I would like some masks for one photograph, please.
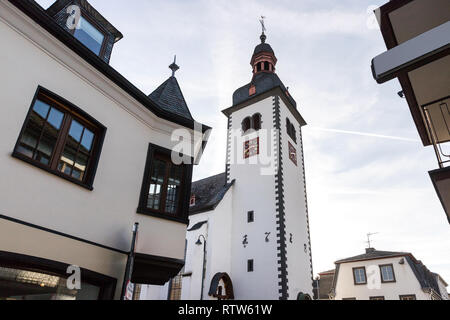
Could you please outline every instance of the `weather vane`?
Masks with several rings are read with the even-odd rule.
[[[262,26],[262,33],[264,34],[266,30],[265,23],[266,16],[265,18],[265,16],[261,16],[261,19],[259,20]]]

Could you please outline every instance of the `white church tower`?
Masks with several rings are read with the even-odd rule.
[[[222,112],[228,117],[228,132],[226,172],[192,183],[189,223],[187,231],[185,266],[180,274],[163,288],[143,288],[140,299],[158,299],[209,300],[213,299],[264,300],[310,299],[313,295],[312,262],[306,191],[302,138],[302,127],[306,124],[299,112],[295,101],[275,72],[277,59],[263,32],[260,43],[255,49],[251,62],[253,73],[251,82],[235,91],[232,106]]]
[[[299,112],[295,101],[275,72],[277,59],[263,32],[260,44],[256,47],[251,60],[253,75],[251,82],[235,91],[233,98],[233,106],[223,111],[228,118],[228,138],[226,178],[228,183],[235,181],[232,191],[232,199],[231,278],[233,282],[235,297],[242,299],[299,299],[312,297],[312,263],[302,137],[302,126],[307,125]]]

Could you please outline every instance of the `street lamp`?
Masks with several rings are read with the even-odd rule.
[[[204,283],[205,273],[206,252],[206,238],[201,234],[198,238],[197,242],[194,244],[198,245],[202,245],[203,243],[203,265],[202,274],[201,291],[201,295],[200,300],[203,300]],[[202,244],[201,238],[203,238],[203,242]]]

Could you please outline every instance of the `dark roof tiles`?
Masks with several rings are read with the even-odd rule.
[[[226,173],[222,173],[217,175],[198,181],[192,183],[191,192],[192,195],[195,195],[195,205],[190,207],[190,215],[204,212],[212,210],[218,205],[234,182],[226,183]]]
[[[255,75],[250,83],[236,90],[233,95],[233,106],[235,106],[246,101],[247,100],[252,98],[257,95],[264,93],[276,87],[280,87],[284,93],[288,90],[286,88],[280,79],[275,73],[262,72]],[[254,85],[256,89],[256,94],[249,96],[249,90],[252,85]],[[288,98],[292,105],[296,108],[296,102],[289,94]]]
[[[168,79],[162,84],[153,92],[149,96],[159,107],[165,110],[183,117],[189,120],[193,120],[193,119],[185,100],[180,87],[176,78],[173,76]]]

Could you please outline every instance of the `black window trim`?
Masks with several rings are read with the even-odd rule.
[[[77,106],[65,99],[40,85],[39,85],[35,93],[25,118],[19,135],[17,139],[11,156],[17,159],[25,162],[33,166],[73,183],[90,191],[94,190],[93,186],[105,139],[107,128],[98,121]],[[52,170],[47,166],[40,163],[16,151],[20,143],[20,139],[24,133],[33,109],[34,105],[40,94],[45,95],[59,102],[75,113],[86,119],[99,129],[97,133],[98,135],[97,145],[92,155],[92,165],[87,173],[87,178],[85,182],[80,181],[61,172]]]
[[[367,275],[365,266],[361,267],[356,267],[352,268],[353,277],[354,281],[354,285],[366,285],[367,283]],[[361,282],[359,284],[356,280],[355,270],[357,270],[358,269],[362,269],[364,270],[364,274],[365,282]]]
[[[396,278],[394,269],[393,264],[382,264],[384,265],[379,265],[381,281],[383,283],[394,283],[396,282]],[[393,276],[393,280],[384,280],[383,275],[382,268],[385,267],[391,267]]]
[[[148,198],[149,183],[150,181],[149,176],[152,170],[154,162],[153,160],[156,153],[171,157],[172,151],[163,147],[150,143],[149,144],[144,172],[138,206],[136,213],[177,222],[188,225],[189,221],[188,216],[189,212],[191,191],[193,164],[193,159],[189,157],[191,164],[183,164],[184,168],[183,173],[183,184],[182,193],[180,197],[180,207],[178,216],[173,216],[155,211],[146,207],[146,202]],[[187,157],[183,155],[184,158]]]

